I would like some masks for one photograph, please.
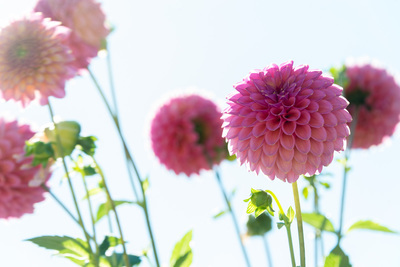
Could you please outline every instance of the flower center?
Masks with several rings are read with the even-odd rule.
[[[367,91],[362,90],[359,88],[355,88],[357,89],[345,93],[345,96],[350,103],[351,105],[360,106],[366,106],[368,109],[369,107],[369,106],[366,102],[366,100],[370,93]]]
[[[209,135],[209,131],[208,131],[206,123],[204,123],[204,121],[198,118],[195,119],[191,121],[194,125],[194,131],[198,134],[198,138],[197,143],[200,144],[204,144],[206,141]]]
[[[8,65],[17,68],[28,69],[32,68],[36,68],[38,64],[37,59],[38,61],[38,57],[39,41],[32,39],[26,39],[24,40],[19,40],[12,45],[10,47],[7,54],[7,59]]]

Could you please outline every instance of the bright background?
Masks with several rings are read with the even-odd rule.
[[[233,84],[241,80],[251,69],[262,68],[271,63],[281,63],[293,58],[295,65],[306,64],[326,71],[333,65],[339,65],[350,57],[369,57],[377,60],[395,74],[400,72],[399,1],[343,1],[189,0],[152,0],[148,1],[104,0],[103,6],[109,20],[117,29],[109,38],[123,131],[142,175],[150,176],[149,207],[158,249],[163,265],[167,267],[174,244],[190,229],[194,230],[192,247],[194,252],[193,267],[245,266],[230,217],[226,215],[216,220],[211,217],[226,207],[212,172],[202,172],[202,176],[176,176],[158,163],[149,146],[148,124],[157,104],[173,92],[201,91],[222,105]],[[354,151],[351,156],[352,170],[349,177],[344,221],[346,227],[361,219],[371,219],[400,232],[399,193],[400,136],[398,132],[389,142],[366,151]],[[112,123],[88,75],[71,80],[66,87],[67,96],[61,100],[52,99],[53,108],[61,119],[81,122],[83,134],[98,136],[97,158],[106,173],[114,198],[133,200],[120,143]],[[59,267],[74,266],[67,260],[53,256],[51,252],[23,240],[42,235],[67,235],[82,238],[81,231],[48,195],[46,201],[36,205],[35,213],[16,220],[0,221],[0,266],[13,267]],[[354,267],[383,266],[400,266],[400,239],[398,235],[360,231],[354,231],[343,240],[342,245]],[[273,182],[263,175],[258,176],[235,163],[223,163],[221,167],[222,180],[228,190],[237,189],[233,204],[245,233],[246,205],[242,200],[248,197],[251,187],[271,190],[276,193],[285,209],[294,204],[291,185],[277,180]],[[129,252],[138,254],[150,245],[142,211],[136,205],[119,207]],[[321,196],[322,212],[328,215],[337,228],[342,180],[342,170],[337,162],[328,167],[336,176],[328,179],[333,186]],[[0,110],[39,127],[51,121],[47,109],[33,104],[23,111],[16,103],[1,103]],[[275,267],[291,266],[285,230],[274,229],[268,236]],[[0,19],[3,23],[30,10],[34,4],[33,0],[0,1]],[[258,238],[249,238],[246,242],[253,266],[267,266],[262,241]],[[50,182],[53,191],[73,209],[67,185],[60,182],[62,172],[56,172]],[[98,58],[91,66],[104,88],[108,91],[108,84],[105,58]],[[305,230],[308,266],[314,266],[313,247],[313,229],[306,225]],[[337,237],[325,234],[325,254],[333,248]],[[312,200],[301,200],[303,212],[312,211]],[[292,227],[296,256],[299,260],[296,223]],[[99,223],[99,232],[108,233],[106,220]],[[299,187],[303,188],[305,181],[299,180]],[[75,184],[79,187],[80,179],[76,179]],[[84,210],[87,203],[81,202]]]

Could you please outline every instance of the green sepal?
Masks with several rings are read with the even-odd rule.
[[[284,226],[285,226],[285,223],[279,222],[277,222],[277,226],[279,230],[280,229]]]

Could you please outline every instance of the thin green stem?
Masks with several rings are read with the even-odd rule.
[[[291,233],[290,224],[285,223],[285,227],[287,231],[288,241],[290,250],[290,254],[291,258],[292,267],[296,267],[296,263],[294,253],[292,237]]]
[[[107,48],[107,54],[106,58],[107,64],[108,73],[109,81],[111,92],[114,109],[114,113],[115,117],[119,118],[118,106],[116,96],[116,92],[114,82],[114,78],[112,70],[110,49],[109,51]]]
[[[49,100],[48,105],[49,111],[53,125],[54,125],[55,134],[56,138],[56,143],[57,147],[61,154],[61,157],[63,165],[64,171],[67,177],[67,181],[70,189],[73,200],[78,216],[78,221],[84,233],[87,242],[90,255],[93,257],[93,262],[97,267],[100,265],[99,264],[98,260],[93,252],[93,251],[90,244],[90,238],[88,234],[84,225],[83,221],[79,207],[76,197],[75,191],[71,180],[66,162],[62,145],[60,137],[58,132],[57,125],[54,120],[54,114]]]
[[[299,240],[300,252],[300,259],[301,267],[306,267],[305,252],[304,233],[303,229],[303,225],[301,213],[300,201],[298,189],[297,182],[293,182],[295,183],[292,183],[293,192],[295,204],[297,223]]]
[[[281,205],[278,199],[275,194],[271,191],[269,190],[264,190],[268,193],[273,197],[278,206],[280,214],[284,214],[283,215],[285,214]]]
[[[219,186],[222,193],[227,206],[232,218],[236,232],[238,237],[242,252],[246,262],[246,265],[249,267],[251,266],[249,258],[246,250],[242,240],[238,223],[237,219],[233,210],[231,206],[230,202],[223,185],[221,179],[219,172],[216,169],[215,171],[215,176],[217,180]]]
[[[104,187],[108,200],[110,203],[115,216],[116,221],[121,240],[122,241],[123,251],[124,260],[126,264],[126,266],[130,266],[129,257],[127,252],[124,238],[118,214],[116,208],[115,204],[112,198],[108,187],[106,181],[104,174],[102,170],[97,162],[93,156],[91,156],[91,157],[102,180]]]
[[[74,222],[76,222],[80,227],[80,223],[79,222],[71,212],[61,201],[55,194],[51,192],[49,188],[44,184],[41,184],[41,187],[51,195],[52,197],[64,210],[71,218]]]
[[[143,198],[141,202],[142,206],[144,212],[149,235],[150,237],[154,255],[157,267],[160,267],[157,250],[156,248],[155,241],[152,230],[148,211],[147,204],[146,196],[144,188],[143,181],[140,175],[136,165],[128,148],[125,140],[122,133],[118,118],[113,111],[104,94],[99,84],[90,69],[88,69],[89,74],[105,105],[110,115],[113,119],[115,125],[124,149],[127,161],[129,163],[135,174],[140,186]],[[135,195],[138,201],[140,201],[135,187],[132,175],[129,175],[130,182]],[[128,173],[130,173],[129,164],[128,166]]]
[[[269,247],[268,242],[266,236],[268,235],[264,234],[262,237],[263,242],[267,258],[268,264],[269,267],[273,267],[272,258],[272,257]]]
[[[339,219],[339,229],[337,233],[338,240],[337,245],[339,246],[342,237],[343,221],[344,212],[345,196],[347,183],[348,167],[348,162],[350,155],[352,145],[354,138],[356,125],[357,125],[359,111],[359,107],[355,105],[355,110],[354,112],[353,119],[350,125],[350,135],[348,139],[348,142],[347,147],[345,153],[343,177],[343,182],[341,198],[340,214]]]

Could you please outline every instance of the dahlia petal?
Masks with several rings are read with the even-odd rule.
[[[318,168],[321,162],[320,157],[316,156],[312,155],[314,154],[309,153],[308,156],[307,162],[311,164],[313,167]]]
[[[314,90],[313,94],[308,98],[311,100],[313,101],[311,102],[318,102],[319,105],[320,100],[322,100],[326,95],[323,90]],[[313,88],[314,84],[315,86],[317,82],[316,80],[312,85]],[[317,89],[322,88],[320,87],[322,86],[318,86],[318,87],[315,88]],[[322,82],[320,81],[318,81],[318,82]]]
[[[260,149],[254,151],[250,149],[248,152],[248,160],[252,163],[258,163],[256,162],[260,161],[260,157],[261,157],[262,150]]]
[[[292,149],[286,149],[283,147],[282,146],[279,150],[279,154],[281,158],[285,161],[291,161],[293,159],[294,155],[294,150]]]
[[[337,125],[338,123],[338,121],[335,115],[331,113],[326,113],[328,114],[323,114],[322,116],[324,120],[324,126],[327,127],[333,127]]]
[[[259,123],[253,127],[252,133],[255,137],[259,137],[265,134],[265,133],[267,129],[265,121],[264,123]]]
[[[297,174],[293,171],[289,171],[287,174],[287,182],[292,183],[296,182],[299,177],[299,174]],[[294,168],[295,167],[291,168],[294,169]]]
[[[311,136],[311,127],[308,125],[297,125],[295,132],[297,137],[304,140],[308,140]],[[297,143],[297,140],[296,141]]]
[[[264,144],[263,149],[264,154],[271,156],[277,153],[277,152],[280,146],[278,141],[276,144],[272,145]]]
[[[311,118],[311,116],[309,112],[305,110],[303,110],[302,112],[301,110],[301,115],[297,121],[295,122],[300,125],[304,125],[308,124]]]
[[[318,111],[319,107],[318,103],[314,101],[311,101],[309,105],[308,105],[306,109],[311,113],[316,113],[314,112]]]
[[[243,152],[248,149],[250,144],[250,140],[248,139],[246,140],[239,140],[238,143],[238,150],[239,152]]]
[[[280,138],[280,143],[282,146],[283,147],[290,150],[291,149],[293,149],[295,144],[295,138],[291,135],[282,134]]]
[[[241,127],[242,125],[242,123],[244,119],[244,117],[233,117],[229,125],[231,127]]]
[[[348,124],[340,124],[335,127],[337,134],[338,137],[341,138],[345,138],[349,136],[350,132],[350,130],[348,126],[346,125]]]
[[[276,155],[271,156],[271,155],[262,154],[261,157],[261,162],[264,164],[262,165],[268,168],[272,168],[275,163],[277,157],[276,156]],[[265,173],[266,173],[266,171],[262,171]]]
[[[276,163],[280,171],[284,173],[288,173],[291,169],[292,165],[292,161],[284,161],[281,157],[277,157]]]
[[[330,114],[330,113],[333,109],[333,108],[332,104],[328,101],[324,100],[322,100],[318,102],[319,106],[318,112],[321,114]]]
[[[346,108],[349,104],[349,103],[344,97],[340,96],[341,97],[336,97],[331,99],[330,101],[332,105],[333,109],[333,110],[337,110]]]
[[[310,99],[306,98],[304,99],[303,99],[297,103],[296,104],[295,106],[296,108],[301,110],[306,108],[310,105],[311,101]]]
[[[305,164],[303,163],[301,163],[295,160],[293,160],[292,163],[292,167],[295,173],[300,174],[306,173],[305,172]]]
[[[253,150],[257,150],[263,145],[264,141],[264,137],[262,136],[258,137],[255,137],[250,139],[250,149]]]
[[[333,127],[325,127],[326,133],[327,131],[327,136],[326,141],[332,141],[336,140],[337,136],[337,133],[335,128]]]
[[[318,157],[321,156],[324,151],[324,146],[322,142],[316,141],[312,139],[310,141],[310,152],[314,155]]]
[[[306,154],[310,151],[311,147],[310,140],[306,139],[308,140],[296,139],[295,147],[296,145],[296,147],[299,151],[300,152],[304,154]]]
[[[291,135],[295,132],[296,126],[296,122],[292,121],[285,121],[282,126],[282,130],[285,134],[290,135]]]
[[[301,113],[297,108],[293,108],[289,111],[288,111],[284,117],[287,121],[296,121],[300,118],[301,114]]]
[[[307,161],[307,154],[305,153],[300,153],[298,149],[294,149],[294,158],[298,163],[305,164]]]
[[[266,122],[266,126],[268,130],[273,131],[277,130],[281,125],[281,121],[280,117],[277,117],[277,116],[273,119],[267,120]]]
[[[233,127],[232,128],[224,128],[224,130],[225,132],[225,129],[228,129],[228,131],[226,135],[225,136],[224,132],[222,136],[228,138],[228,139],[232,139],[237,137],[241,130],[241,128]]]
[[[323,127],[324,123],[324,119],[322,115],[320,113],[316,112],[310,114],[310,118],[309,125],[312,127],[316,128]]]
[[[311,138],[312,138],[317,141],[322,142],[326,140],[327,136],[326,128],[322,127],[318,128],[315,128],[311,127]]]
[[[336,117],[338,121],[338,123],[346,123],[351,122],[352,118],[348,111],[343,109],[340,110],[334,111],[333,112],[333,113]]]
[[[242,122],[242,126],[247,127],[249,127],[253,126],[257,123],[257,119],[254,117],[255,118],[251,117],[246,117]]]
[[[265,135],[265,142],[269,145],[273,145],[280,139],[281,131],[279,130],[275,130],[277,131],[267,131]]]
[[[249,139],[252,137],[252,128],[250,127],[243,127],[245,128],[241,128],[241,130],[238,135],[238,139],[241,141]]]
[[[344,149],[344,143],[343,139],[338,139],[340,138],[336,139],[334,142],[333,140],[334,148],[337,152],[338,151],[343,151]]]

